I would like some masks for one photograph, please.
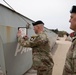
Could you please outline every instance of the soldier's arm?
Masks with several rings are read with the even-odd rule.
[[[26,40],[21,37],[18,38],[18,41],[22,46],[27,47],[33,47],[38,46],[44,44],[48,42],[47,36],[45,34],[41,34],[43,35],[36,36],[34,40],[29,40],[31,41],[27,40]]]
[[[72,63],[73,67],[72,65],[73,71],[76,75],[76,43],[74,46],[73,58]]]

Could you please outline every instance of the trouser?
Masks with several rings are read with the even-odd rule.
[[[38,75],[52,75],[52,68],[49,68],[45,70],[43,69],[42,71],[41,69],[35,70],[32,68],[26,73],[22,75],[34,74],[32,75],[36,74],[35,75],[37,74]]]
[[[76,73],[66,72],[68,71],[63,70],[63,71],[62,75],[76,75]]]
[[[43,70],[45,69],[42,70],[38,69],[37,71],[37,75],[52,75],[52,71],[53,69],[48,67],[48,69]]]
[[[24,75],[37,75],[37,70],[35,70],[32,68],[31,67],[28,71],[23,74]]]

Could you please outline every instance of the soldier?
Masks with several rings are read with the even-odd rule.
[[[37,21],[33,23],[32,22],[34,29],[34,30],[37,35],[36,36],[32,36],[30,40],[26,38],[29,38],[27,36],[23,38],[22,39],[21,34],[19,31],[17,35],[18,37],[18,41],[22,46],[26,47],[30,47],[34,50],[32,50],[33,58],[33,62],[32,69],[37,70],[37,75],[52,75],[52,71],[54,63],[52,57],[51,53],[50,52],[50,48],[51,50],[50,46],[49,42],[50,44],[49,38],[48,40],[46,33],[42,30],[44,30],[44,23],[43,22],[39,20],[40,21]]]
[[[63,74],[61,75],[76,75],[76,36],[73,37],[75,37],[72,42],[72,44],[67,54],[65,63],[63,71]],[[73,6],[71,11],[70,12],[71,14],[69,22],[71,23],[70,28],[71,29],[75,32],[76,32],[76,6]]]

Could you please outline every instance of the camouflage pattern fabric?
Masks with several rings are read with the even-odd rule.
[[[54,70],[50,67],[47,67],[45,70],[43,69],[40,70],[39,68],[37,71],[37,75],[52,75],[52,70]]]
[[[74,38],[73,42],[67,54],[66,60],[65,63],[63,71],[63,74],[61,75],[76,75],[76,38]]]
[[[43,32],[41,33],[36,36],[32,36],[30,40],[25,40],[20,37],[19,36],[18,41],[22,46],[26,47],[30,47],[34,50],[32,50],[33,56],[33,63],[32,68],[36,70],[37,70],[38,74],[37,72],[37,75],[45,75],[47,74],[48,75],[52,75],[52,71],[54,63],[53,60],[51,52],[50,54],[51,49],[50,51],[51,48],[49,42],[50,44],[48,37],[47,39],[47,35]]]

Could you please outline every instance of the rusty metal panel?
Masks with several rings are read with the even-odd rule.
[[[0,34],[3,44],[4,59],[5,66],[6,70],[5,69],[3,70],[7,71],[7,75],[21,75],[25,72],[31,67],[32,63],[32,51],[28,51],[21,54],[21,52],[18,53],[16,57],[15,54],[17,43],[17,39],[16,35],[17,33],[18,27],[26,27],[26,19],[31,25],[32,23],[32,21],[27,19],[20,15],[12,11],[7,9],[7,8],[0,6]],[[28,35],[29,36],[30,36],[29,32]],[[31,29],[27,30],[30,31],[30,30]],[[33,31],[32,29],[31,31]],[[33,32],[32,34],[34,34]]]
[[[1,52],[2,50],[3,52],[2,56],[3,54],[4,56],[4,61],[6,70],[4,71],[7,71],[7,75],[21,75],[25,72],[31,67],[32,63],[32,51],[23,52],[22,55],[20,51],[17,55],[16,57],[15,54],[15,53],[17,45],[17,37],[16,36],[17,32],[17,28],[12,27],[8,26],[4,26],[0,25],[0,35],[1,35],[3,50],[0,45]],[[3,63],[2,65],[4,66]]]
[[[21,55],[21,52],[18,53],[16,57],[15,54],[15,53],[17,45],[17,39],[16,35],[17,33],[18,27],[26,27],[28,21],[29,25],[30,23],[30,28],[28,30],[28,34],[29,38],[30,36],[35,34],[33,30],[33,26],[31,25],[33,21],[29,19],[28,19],[21,15],[13,11],[12,11],[9,9],[5,7],[0,5],[0,31],[1,41],[2,39],[0,49],[1,49],[0,52],[3,54],[0,54],[1,57],[0,60],[1,61],[5,64],[2,64],[3,71],[4,71],[6,72],[7,70],[7,75],[21,75],[25,72],[31,67],[32,63],[32,52],[31,50],[26,52],[23,52]],[[53,34],[52,32],[51,36]],[[4,55],[4,57],[1,56]]]
[[[3,44],[1,36],[0,37],[0,65],[1,69],[5,75],[6,75],[6,74],[5,61],[3,48]]]
[[[20,15],[15,12],[8,9],[4,7],[0,6],[0,24],[6,26],[8,25],[9,26],[17,28],[18,27],[22,27],[20,26],[24,27],[25,25],[25,28],[28,21],[31,25],[33,21],[30,20],[21,15]],[[27,22],[26,23],[26,21],[27,21]]]

